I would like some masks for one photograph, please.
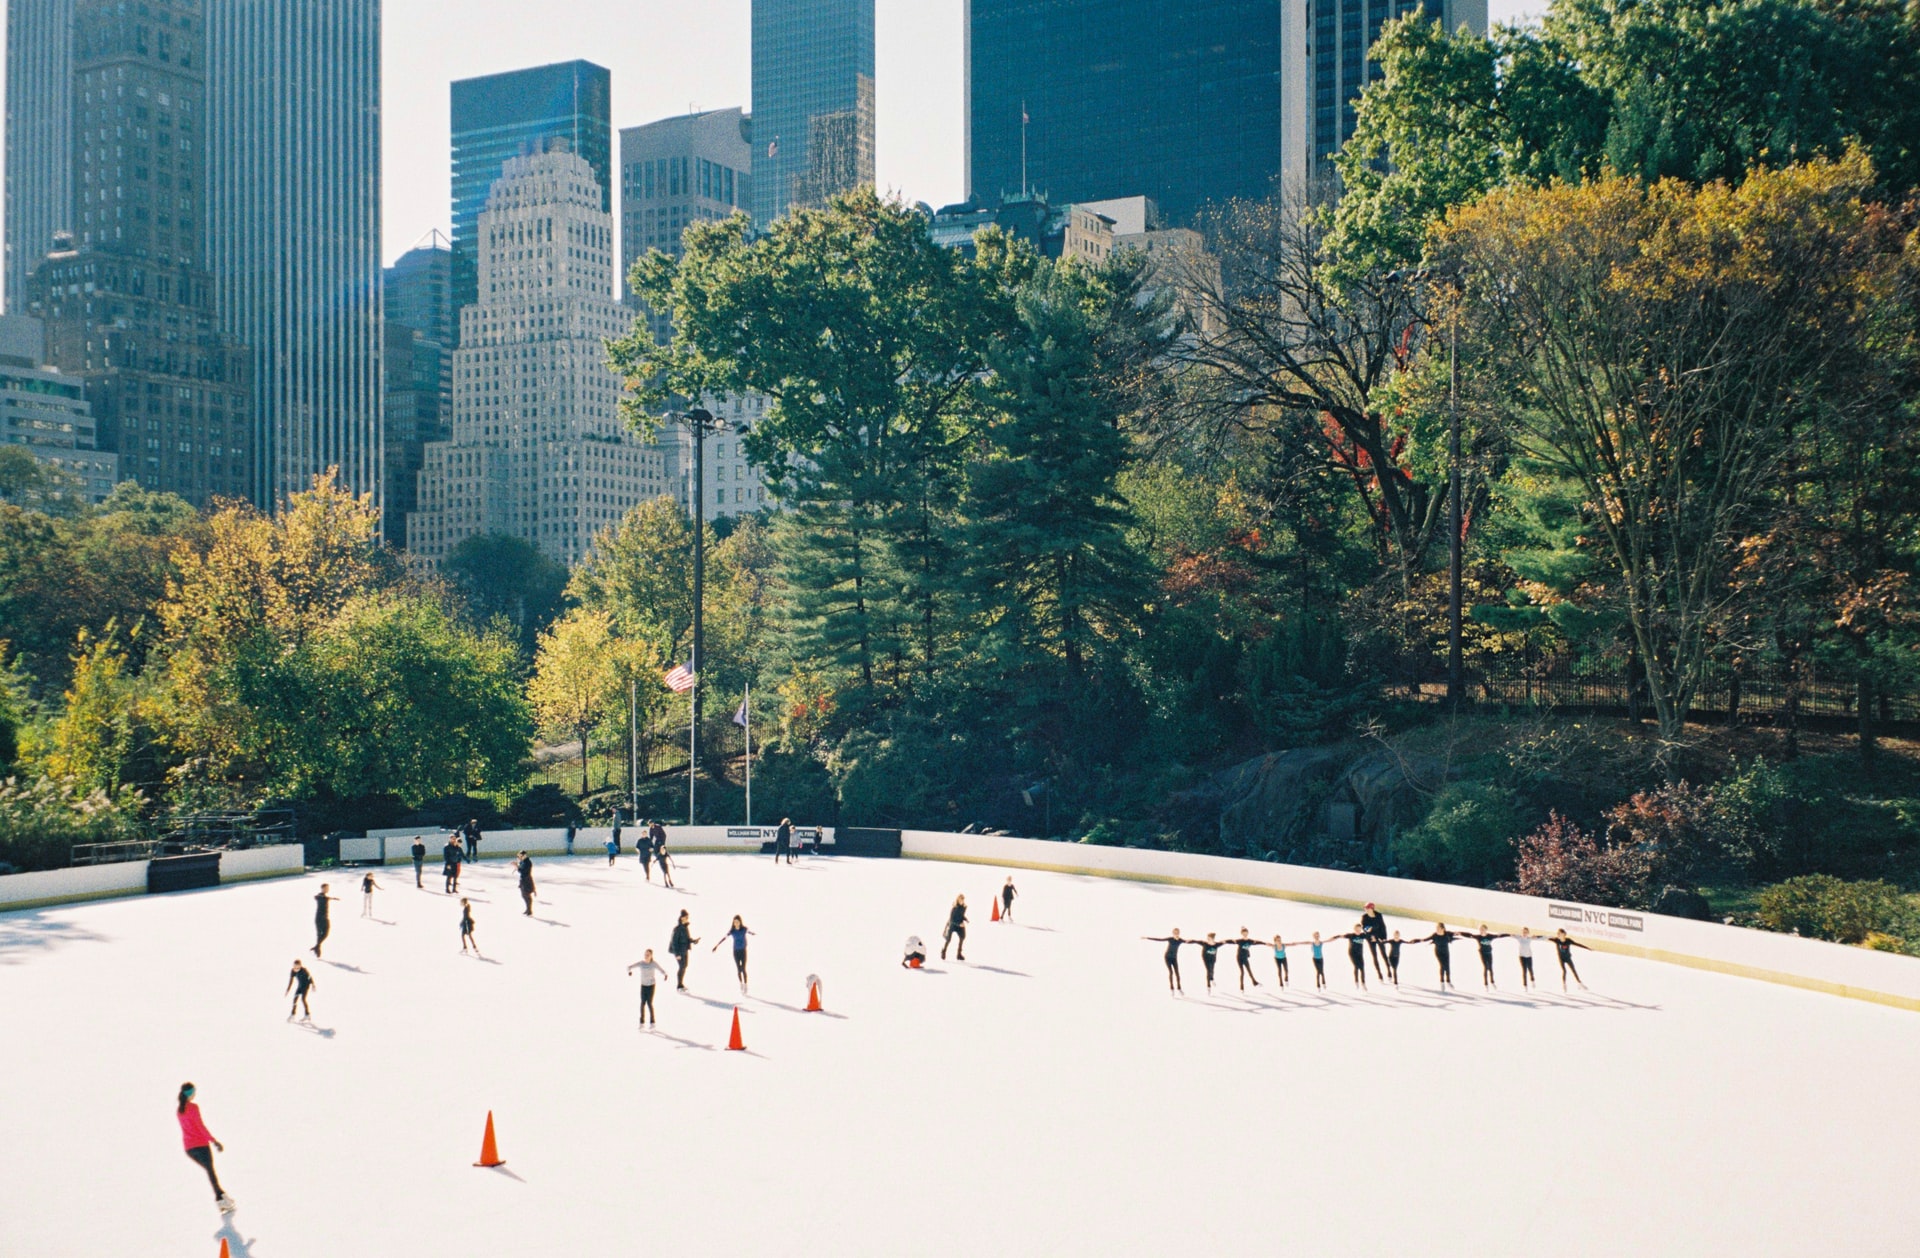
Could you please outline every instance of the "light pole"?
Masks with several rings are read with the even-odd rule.
[[[695,824],[695,787],[698,757],[697,717],[703,641],[704,532],[704,441],[709,432],[722,433],[729,429],[727,421],[718,419],[703,407],[684,412],[671,412],[666,418],[682,423],[693,436],[693,464],[689,495],[692,515],[693,565],[692,634],[690,671],[693,675],[693,687],[690,692],[689,779],[689,825]]]

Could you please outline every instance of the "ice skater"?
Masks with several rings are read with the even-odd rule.
[[[917,935],[908,937],[904,946],[902,962],[903,968],[922,969],[926,960],[926,953],[925,946]]]
[[[654,852],[649,829],[642,831],[636,843],[637,852],[646,880],[651,883]]]
[[[698,938],[691,935],[689,911],[682,910],[672,933],[668,951],[677,961],[676,990],[686,991],[685,977],[690,955],[691,947],[699,942]]]
[[[787,864],[793,864],[793,828],[790,817],[783,817],[777,827],[774,843],[774,857],[776,864],[784,857]]]
[[[609,868],[615,866],[618,850],[618,841],[610,836],[605,845],[605,851]]]
[[[1392,932],[1392,938],[1384,945],[1386,958],[1387,976],[1396,988],[1399,984],[1398,972],[1403,942],[1400,932],[1396,930]]]
[[[477,860],[482,833],[476,818],[472,818],[466,824],[462,831],[465,841],[465,858],[470,861]]]
[[[615,808],[612,813],[611,841],[612,847],[612,854],[617,857],[623,850],[622,842],[623,838],[624,822],[623,814],[620,809]]]
[[[1226,946],[1226,941],[1218,940],[1214,932],[1208,932],[1204,940],[1195,941],[1200,949],[1204,968],[1206,989],[1210,992],[1214,985],[1217,954],[1220,948]]]
[[[664,835],[653,847],[653,854],[662,876],[662,884],[669,889],[675,887],[672,877],[670,861],[666,846]]]
[[[1310,944],[1311,959],[1315,973],[1315,983],[1316,989],[1322,989],[1326,987],[1324,960],[1324,945],[1319,932],[1314,932],[1310,941],[1305,941]]]
[[[747,962],[747,937],[755,933],[745,927],[741,915],[734,915],[729,929],[710,951],[717,951],[720,944],[731,940],[733,947],[733,956],[740,988],[743,994],[748,991]]]
[[[321,950],[325,940],[330,933],[330,902],[336,902],[338,898],[329,895],[329,884],[322,884],[319,892],[315,898],[315,924],[316,942],[311,950],[317,958],[321,957]]]
[[[1236,950],[1237,976],[1240,990],[1244,991],[1247,982],[1251,980],[1256,988],[1259,984],[1257,978],[1253,974],[1251,964],[1252,949],[1257,945],[1258,941],[1250,937],[1248,929],[1244,926],[1235,942]]]
[[[306,1022],[311,1020],[309,994],[311,989],[317,986],[317,980],[299,958],[295,958],[292,965],[287,985],[282,994],[293,993],[288,1018],[290,1022],[298,1012],[304,1012]]]
[[[1000,892],[1002,905],[1001,914],[1004,920],[1011,920],[1013,903],[1018,894],[1014,884],[1012,876],[1008,876]]]
[[[1462,937],[1472,939],[1476,942],[1483,975],[1483,988],[1497,988],[1493,965],[1493,940],[1509,936],[1502,933],[1492,933],[1484,922],[1478,932],[1463,932]]]
[[[1371,938],[1363,922],[1356,925],[1355,930],[1333,936],[1334,939],[1343,938],[1347,940],[1349,960],[1352,967],[1354,980],[1357,986],[1364,990],[1367,986],[1366,975],[1367,945]]]
[[[363,876],[362,884],[363,900],[363,906],[362,917],[373,917],[373,893],[380,885],[376,881],[372,872],[368,871]]]
[[[1141,937],[1146,940],[1165,943],[1164,963],[1166,967],[1170,991],[1177,993],[1183,993],[1179,963],[1179,955],[1182,945],[1195,941],[1183,940],[1178,928],[1174,928],[1169,936],[1161,937]]]
[[[518,876],[518,888],[524,903],[524,915],[532,917],[535,886],[533,875],[533,863],[527,851],[521,850],[518,855],[516,865]]]
[[[1518,951],[1523,989],[1531,988],[1535,982],[1532,947],[1534,940],[1529,927],[1523,927],[1521,932],[1515,937]]]
[[[1439,984],[1442,990],[1453,987],[1450,964],[1450,946],[1454,939],[1458,937],[1456,933],[1448,931],[1443,922],[1436,924],[1436,929],[1428,936],[1408,941],[1412,943],[1430,943],[1434,949],[1438,970]]]
[[[177,1099],[177,1117],[181,1130],[186,1155],[204,1170],[215,1194],[217,1207],[224,1214],[231,1214],[236,1207],[233,1199],[223,1191],[215,1171],[212,1150],[218,1150],[224,1154],[224,1145],[215,1138],[205,1126],[194,1098],[197,1090],[193,1082],[182,1083]]]
[[[1276,934],[1272,941],[1273,958],[1276,967],[1277,985],[1283,988],[1288,984],[1288,967],[1287,944],[1281,935]]]
[[[1571,949],[1576,947],[1586,950],[1592,950],[1589,946],[1570,938],[1565,929],[1561,928],[1550,940],[1556,951],[1564,993],[1567,989],[1566,982],[1569,973],[1583,991],[1587,990],[1587,986],[1578,974],[1571,955]]]
[[[1376,979],[1384,978],[1381,965],[1382,955],[1387,937],[1387,930],[1384,917],[1371,902],[1367,902],[1358,927],[1365,935],[1367,948],[1372,960]]]
[[[444,894],[457,894],[461,866],[464,858],[457,832],[449,836],[442,850],[443,866]]]
[[[964,894],[958,896],[950,911],[945,929],[941,959],[946,959],[947,947],[957,939],[958,943],[957,960],[964,961],[964,945],[966,934],[967,909]]]
[[[461,951],[464,955],[470,946],[476,958],[482,956],[474,932],[475,924],[471,909],[470,901],[466,898],[462,898],[460,924]]]
[[[641,983],[640,992],[639,1025],[644,1029],[650,1021],[657,1029],[657,1014],[654,1007],[656,986],[666,973],[664,968],[655,963],[653,949],[646,949],[642,960],[630,965],[627,969],[629,976],[639,969]]]
[[[411,854],[416,876],[416,889],[423,889],[423,872],[426,849],[422,836],[415,836],[411,849]]]
[[[564,841],[565,851],[568,856],[573,856],[575,849],[575,843],[577,831],[577,825],[574,819],[569,818],[564,830]]]

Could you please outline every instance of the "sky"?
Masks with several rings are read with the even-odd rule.
[[[750,0],[460,0],[385,0],[383,15],[383,258],[390,262],[433,229],[449,226],[449,84],[455,79],[580,58],[605,66],[612,75],[614,129],[642,124],[688,110],[750,105]],[[877,0],[877,176],[882,189],[938,206],[964,196],[963,0]],[[1538,0],[1490,0],[1491,21],[1512,21],[1544,8]]]

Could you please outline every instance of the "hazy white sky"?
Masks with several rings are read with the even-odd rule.
[[[384,0],[384,255],[389,261],[432,229],[449,227],[448,91],[453,79],[578,58],[594,61],[611,71],[615,130],[688,110],[750,104],[750,0]],[[964,191],[962,53],[964,0],[877,0],[877,161],[880,186],[937,205],[959,199]],[[1545,8],[1538,0],[1490,0],[1490,20],[1509,21]]]

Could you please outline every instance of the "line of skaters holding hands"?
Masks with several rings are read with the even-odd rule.
[[[1451,931],[1442,922],[1428,935],[1407,939],[1397,929],[1389,935],[1384,918],[1370,902],[1353,930],[1292,941],[1275,934],[1270,944],[1278,985],[1285,987],[1289,977],[1289,948],[1309,948],[1316,988],[1326,987],[1325,949],[1344,939],[1355,986],[1367,987],[1366,968],[1370,955],[1376,979],[1398,985],[1402,948],[1430,944],[1434,947],[1441,989],[1452,988],[1451,948],[1456,940],[1470,940],[1477,944],[1484,988],[1496,987],[1493,964],[1493,944],[1496,939],[1514,938],[1518,948],[1523,988],[1534,985],[1533,943],[1542,938],[1555,949],[1564,992],[1569,976],[1585,991],[1572,956],[1572,949],[1589,947],[1569,937],[1563,928],[1547,938],[1534,935],[1526,926],[1517,934],[1490,931],[1484,923],[1478,932]],[[1253,950],[1267,945],[1243,927],[1235,939],[1220,939],[1211,931],[1202,939],[1183,938],[1177,927],[1167,936],[1146,936],[1147,940],[1166,943],[1164,959],[1170,991],[1183,992],[1178,960],[1182,946],[1199,947],[1209,991],[1214,984],[1217,955],[1222,948],[1234,948],[1239,989],[1260,985],[1252,965]]]

